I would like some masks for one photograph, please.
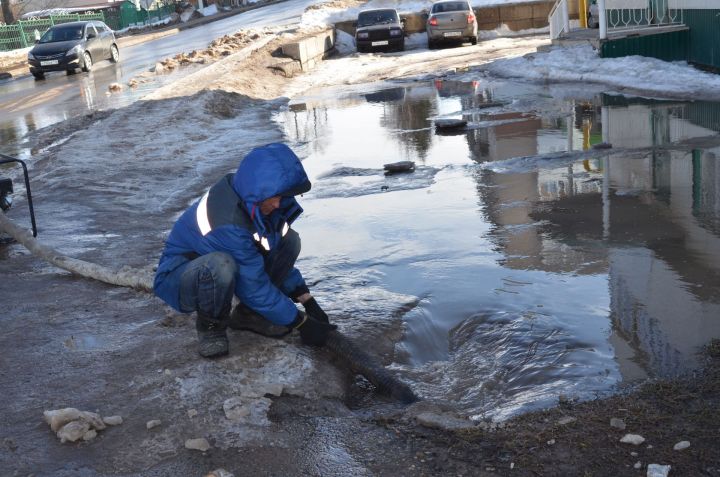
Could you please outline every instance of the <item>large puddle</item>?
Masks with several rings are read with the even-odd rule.
[[[368,93],[332,90],[298,100],[277,116],[294,146],[308,156],[304,163],[315,185],[302,201],[307,216],[296,225],[303,235],[302,269],[318,281],[313,286],[334,311],[361,321],[391,319],[403,303],[420,302],[403,316],[404,330],[393,367],[426,398],[453,402],[477,418],[502,419],[520,412],[556,404],[560,394],[585,400],[617,390],[620,385],[648,377],[673,376],[699,366],[699,348],[720,333],[720,239],[720,104],[664,102],[602,94],[585,87],[552,87],[503,82],[480,77],[475,81],[434,81],[395,85]],[[467,119],[467,129],[438,135],[432,123],[436,117]],[[405,160],[416,161],[416,172],[385,177],[382,164]],[[613,149],[593,148],[600,143],[612,143]]]

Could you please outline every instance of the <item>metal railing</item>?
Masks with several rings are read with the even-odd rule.
[[[570,28],[569,25],[569,21],[568,0],[556,0],[556,1],[548,16],[548,20],[550,28],[550,35],[551,39],[557,39],[561,37],[563,33],[568,33]]]
[[[656,27],[679,25],[683,23],[683,9],[673,8],[673,0],[605,0],[607,28],[608,32],[618,32]]]
[[[7,164],[16,163],[20,164],[23,170],[24,181],[26,190],[26,194],[30,216],[33,235],[33,237],[37,237],[37,229],[35,217],[29,178],[27,167],[24,161],[0,153],[0,165]],[[0,201],[0,213],[4,213],[12,205],[12,200],[9,200],[5,194],[10,194],[13,192],[12,181],[6,179],[5,182],[9,184],[9,188],[6,184],[3,191],[4,196],[2,201]]]

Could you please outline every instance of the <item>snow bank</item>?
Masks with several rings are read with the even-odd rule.
[[[155,26],[166,25],[172,21],[171,17],[166,17],[166,18],[146,24],[132,25],[120,30],[115,30],[114,33],[118,34],[127,32],[133,30],[139,29],[143,29],[149,26]]]
[[[340,54],[344,55],[352,53],[356,50],[355,42],[353,36],[341,30],[337,30],[336,33],[335,47]]]
[[[480,30],[478,32],[478,37],[485,40],[489,39],[524,36],[536,34],[542,34],[549,33],[549,26],[547,27],[514,31],[509,28],[506,24],[502,24],[501,26],[493,30],[486,30],[488,31]]]
[[[485,67],[490,73],[505,77],[549,81],[597,82],[620,88],[629,88],[648,95],[686,99],[720,100],[720,76],[700,71],[685,62],[666,62],[658,59],[639,56],[631,56],[620,58],[600,58],[591,45],[566,48],[557,48],[547,52],[530,54],[522,57],[498,60]]]
[[[213,4],[209,6],[202,9],[198,10],[203,16],[209,16],[214,15],[218,13],[218,9],[216,5],[214,4]]]
[[[9,58],[20,57],[26,55],[32,48],[33,47],[28,47],[26,48],[0,52],[0,60],[6,59]]]

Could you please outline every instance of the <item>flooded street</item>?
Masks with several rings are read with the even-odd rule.
[[[55,127],[17,115],[4,142],[28,162],[39,241],[62,255],[105,267],[112,278],[130,269],[150,281],[174,220],[255,147],[274,142],[288,143],[302,160],[314,187],[298,200],[305,212],[293,225],[303,240],[297,268],[342,335],[412,387],[422,400],[406,407],[377,391],[340,351],[304,346],[297,332],[277,340],[238,330],[228,331],[230,355],[213,360],[199,358],[193,315],[174,312],[153,294],[69,274],[17,243],[0,247],[0,294],[4,303],[0,384],[9,406],[0,419],[0,468],[13,475],[205,475],[220,467],[239,475],[624,475],[653,463],[673,465],[672,475],[716,475],[720,376],[709,360],[720,359],[720,340],[698,354],[720,331],[720,170],[720,103],[654,100],[620,95],[600,84],[536,84],[497,79],[489,65],[531,54],[548,41],[540,37],[503,38],[455,48],[361,55],[347,51],[292,79],[275,73],[276,53],[283,43],[306,34],[271,39],[248,57],[231,55],[190,73],[164,76],[144,97],[117,96],[118,109],[87,108],[70,118],[42,113]],[[105,428],[89,441],[63,442],[43,420],[44,412],[68,407],[124,420]],[[2,170],[14,180],[13,204],[6,216],[20,227],[28,227],[28,206],[17,165]],[[414,172],[385,175],[384,164],[413,160]],[[55,78],[75,84],[114,70],[110,66],[86,75]],[[627,432],[643,436],[645,445],[632,448],[620,441]],[[467,121],[460,129],[436,129],[438,119]],[[199,439],[208,441],[205,452],[186,445]],[[684,453],[673,449],[680,441],[692,442]]]
[[[397,347],[393,367],[426,398],[455,403],[476,418],[503,419],[523,411],[556,405],[559,395],[587,400],[643,378],[676,376],[698,366],[697,351],[720,333],[720,233],[719,104],[658,101],[604,94],[588,86],[552,87],[505,82],[479,76],[474,80],[389,84],[374,92],[324,91],[295,101],[276,118],[307,157],[304,164],[315,184],[303,201],[307,217],[297,225],[303,238],[303,267],[312,267],[311,275],[324,277],[315,287],[335,301],[336,311],[347,315],[346,327],[370,313],[377,320],[388,319],[402,300],[420,302],[402,317],[406,333]],[[438,117],[467,119],[467,129],[437,134],[432,121]],[[383,176],[383,164],[406,160],[416,161],[415,173]],[[612,143],[613,149],[592,148],[599,143]]]

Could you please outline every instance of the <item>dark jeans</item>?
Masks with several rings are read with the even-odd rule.
[[[191,261],[182,269],[179,290],[181,311],[188,313],[195,311],[206,319],[215,320],[225,320],[229,314],[236,281],[237,266],[232,256],[223,252],[214,252],[199,257]],[[273,284],[282,290],[282,284],[288,273],[292,270],[300,252],[300,239],[298,233],[290,229],[277,247],[264,257],[265,270]]]

